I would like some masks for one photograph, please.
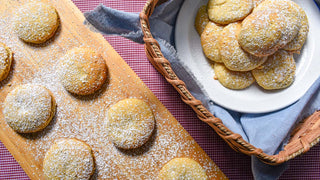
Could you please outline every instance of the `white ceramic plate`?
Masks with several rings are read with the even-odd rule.
[[[179,56],[190,69],[194,76],[195,76],[211,99],[217,104],[229,109],[241,112],[254,113],[261,113],[274,111],[285,107],[293,103],[303,96],[320,74],[320,12],[313,0],[293,0],[304,9],[307,14],[310,28],[307,40],[300,55],[295,55],[295,59],[297,64],[296,75],[294,83],[289,87],[283,90],[269,91],[264,90],[255,84],[244,90],[231,90],[224,87],[216,80],[213,79],[214,75],[214,72],[202,51],[199,35],[197,33],[194,27],[194,21],[198,8],[202,5],[206,4],[208,0],[185,0],[177,18],[175,34],[175,38],[176,48]]]

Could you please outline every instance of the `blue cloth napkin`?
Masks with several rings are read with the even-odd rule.
[[[174,29],[176,17],[184,0],[169,0],[155,9],[152,15],[149,19],[152,35],[159,43],[163,54],[170,62],[175,72],[186,84],[190,92],[208,108],[214,115],[222,120],[225,125],[235,133],[239,134],[247,141],[256,147],[261,149],[268,154],[276,154],[283,149],[288,140],[288,135],[297,122],[311,114],[320,107],[320,97],[319,93],[320,83],[320,78],[314,84],[302,98],[293,104],[283,109],[271,113],[255,114],[241,113],[229,110],[217,105],[208,98],[200,86],[198,85],[190,71],[178,57],[174,45]],[[136,13],[129,13],[116,10],[100,5],[92,11],[85,13],[86,20],[85,23],[93,30],[109,35],[116,35],[125,37],[139,43],[143,43],[143,34],[139,22],[139,15]],[[255,157],[252,157],[252,172],[255,179],[260,180],[270,180],[277,179],[287,167],[287,162],[277,166],[268,165],[263,163]]]

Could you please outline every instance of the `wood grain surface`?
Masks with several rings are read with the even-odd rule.
[[[94,152],[96,169],[92,179],[156,179],[158,172],[165,163],[176,157],[190,157],[199,162],[205,169],[210,179],[227,179],[215,164],[145,85],[118,54],[100,34],[91,31],[83,24],[84,16],[70,0],[53,0],[45,1],[55,6],[59,14],[61,24],[53,38],[44,44],[34,45],[25,43],[18,38],[12,30],[12,17],[15,11],[20,5],[30,1],[12,0],[0,0],[0,41],[6,44],[14,53],[13,65],[9,75],[0,85],[0,139],[19,163],[31,179],[43,179],[42,166],[43,157],[54,141],[60,138],[76,138],[84,141],[91,146]],[[53,94],[57,103],[57,111],[51,123],[41,132],[29,134],[20,134],[13,131],[6,123],[2,114],[3,102],[7,94],[16,86],[28,83],[45,85]],[[110,141],[104,125],[107,109],[120,100],[126,98],[139,98],[147,102],[152,108],[156,121],[156,127],[150,140],[140,148],[132,150],[125,150],[117,149]],[[70,94],[62,87],[57,77],[56,66],[60,59],[71,47],[92,47],[103,56],[108,66],[109,71],[108,80],[100,91],[92,95],[83,97]]]

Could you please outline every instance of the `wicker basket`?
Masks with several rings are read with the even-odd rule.
[[[297,125],[292,132],[291,137],[288,143],[284,148],[284,150],[275,155],[269,155],[265,153],[259,148],[255,147],[246,141],[238,134],[234,133],[225,126],[220,119],[211,114],[203,105],[201,101],[197,100],[193,96],[188,90],[184,82],[180,80],[172,69],[168,60],[164,58],[158,43],[153,37],[151,33],[148,19],[156,6],[164,2],[164,0],[149,0],[145,5],[140,15],[140,21],[142,30],[144,34],[145,49],[148,59],[153,65],[179,93],[183,101],[191,107],[196,113],[200,120],[204,121],[214,129],[219,136],[223,139],[236,151],[249,155],[254,155],[267,164],[275,165],[280,164],[296,157],[308,151],[310,148],[318,143],[320,139],[320,111],[317,111]]]

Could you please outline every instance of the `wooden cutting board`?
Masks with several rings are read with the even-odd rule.
[[[6,123],[2,113],[3,103],[0,107],[0,139],[19,163],[31,179],[43,179],[42,170],[42,162],[45,153],[56,139],[65,137],[81,139],[89,144],[94,151],[96,170],[93,179],[155,179],[162,166],[171,159],[177,157],[190,157],[199,162],[205,169],[210,179],[227,179],[214,163],[153,94],[100,34],[91,31],[83,25],[84,16],[70,0],[48,0],[43,2],[48,2],[55,6],[60,16],[61,24],[55,36],[45,44],[39,45],[32,45],[22,42],[12,31],[12,14],[21,4],[29,1],[11,0],[0,0],[0,41],[6,44],[14,53],[14,59],[11,72],[8,78],[0,83],[0,101],[3,102],[8,92],[18,85],[29,83],[45,85],[53,94],[57,103],[57,112],[54,118],[47,128],[40,132],[31,134],[19,134],[13,131]],[[150,140],[141,148],[125,151],[117,149],[110,141],[104,127],[105,116],[109,107],[118,101],[125,98],[137,98],[145,100],[151,107],[156,119],[156,128]],[[107,63],[109,71],[108,81],[100,91],[91,96],[81,97],[72,95],[63,88],[57,78],[56,66],[59,58],[65,54],[67,50],[78,46],[92,47],[101,54]]]

